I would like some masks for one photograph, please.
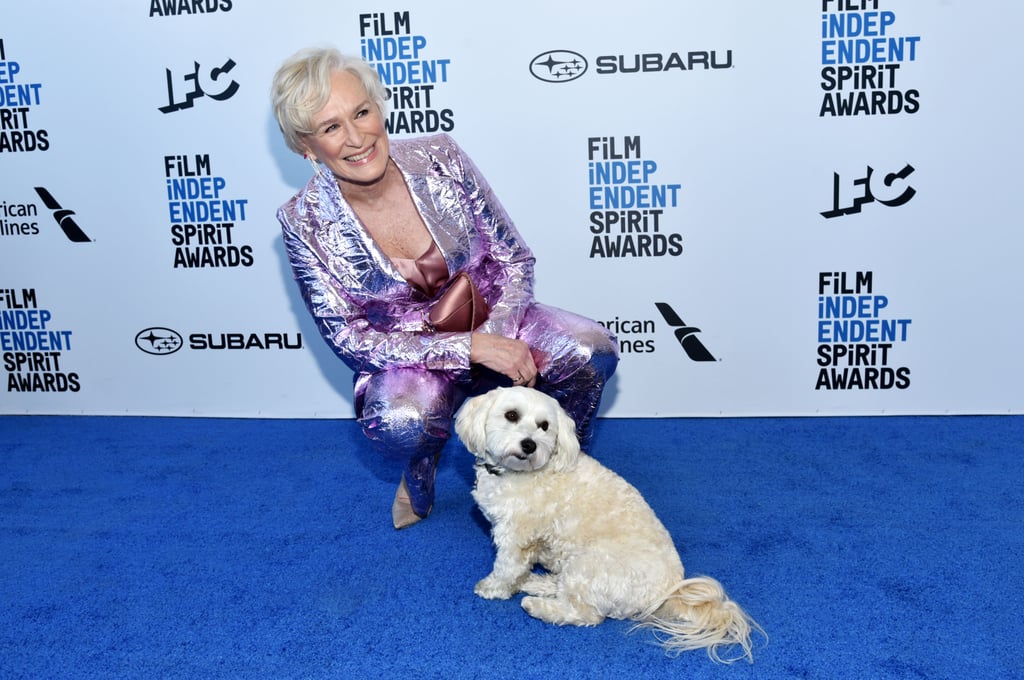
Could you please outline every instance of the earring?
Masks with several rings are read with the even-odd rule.
[[[309,154],[304,154],[304,158],[308,160],[312,166],[315,174],[319,177],[322,173],[320,165],[317,161],[315,157]]]

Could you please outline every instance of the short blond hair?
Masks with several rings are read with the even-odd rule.
[[[326,105],[331,93],[331,76],[339,71],[348,72],[358,78],[382,116],[386,116],[386,104],[387,92],[380,80],[377,71],[369,64],[360,58],[344,55],[335,48],[307,48],[295,53],[283,63],[274,75],[271,88],[271,100],[275,116],[287,146],[298,154],[304,153],[303,135],[313,134],[312,117]]]

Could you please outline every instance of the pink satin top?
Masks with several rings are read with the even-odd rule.
[[[432,242],[430,247],[416,259],[393,257],[388,257],[394,265],[407,281],[424,292],[430,297],[434,297],[449,277],[448,267],[443,255],[435,242]]]

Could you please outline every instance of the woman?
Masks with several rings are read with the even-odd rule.
[[[372,66],[328,48],[300,51],[281,66],[273,80],[272,101],[287,146],[311,161],[315,172],[309,183],[278,211],[287,252],[303,297],[326,342],[354,372],[354,404],[358,422],[383,453],[406,464],[391,512],[396,529],[426,518],[432,506],[437,458],[451,434],[453,414],[467,396],[504,384],[533,386],[555,397],[574,418],[583,445],[588,444],[602,391],[618,362],[616,342],[601,325],[571,313],[536,303],[533,298],[533,257],[478,169],[448,135],[436,135],[413,140],[390,140],[385,127],[386,93]],[[486,303],[476,313],[487,316],[480,326],[441,332],[430,315],[460,273],[466,273]]]

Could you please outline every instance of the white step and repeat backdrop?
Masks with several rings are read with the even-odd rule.
[[[1006,0],[830,0],[806,2],[522,0],[514,3],[301,1],[280,3],[233,0],[54,0],[6,4],[0,12],[0,413],[279,417],[352,417],[351,374],[319,338],[298,297],[281,245],[274,210],[306,182],[310,167],[284,147],[268,106],[269,79],[282,60],[305,45],[333,45],[374,62],[392,93],[390,128],[395,137],[448,131],[480,165],[537,256],[537,299],[588,314],[618,333],[623,358],[601,413],[612,417],[1008,413],[1024,412],[1021,296],[1024,291],[1020,198],[1022,140],[1016,99],[1018,48],[1024,5]]]

